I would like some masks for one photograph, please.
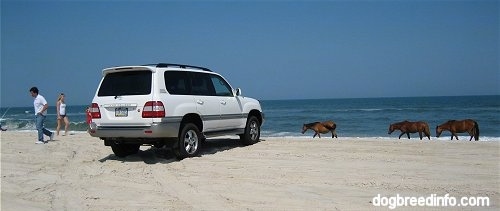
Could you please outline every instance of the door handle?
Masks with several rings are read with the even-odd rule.
[[[219,102],[223,105],[226,105],[226,102],[224,101]]]
[[[197,100],[197,102],[196,100],[197,104],[202,105],[205,103],[201,100]]]

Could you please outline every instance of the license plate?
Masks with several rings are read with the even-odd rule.
[[[115,108],[115,117],[127,117],[128,115],[128,108],[120,107],[119,108]]]

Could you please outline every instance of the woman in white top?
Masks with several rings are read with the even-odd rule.
[[[69,119],[66,114],[66,110],[65,97],[63,93],[61,93],[58,98],[56,105],[57,111],[57,123],[56,134],[59,135],[60,128],[63,122],[64,122],[65,126],[65,134],[63,135],[67,135],[68,133],[69,123]]]

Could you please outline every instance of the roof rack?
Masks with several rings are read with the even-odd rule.
[[[203,67],[188,65],[182,64],[164,63],[157,63],[159,64],[144,65],[147,66],[165,67],[170,67],[172,66],[181,68],[185,69],[186,68],[200,69],[200,70],[212,72],[210,69]]]

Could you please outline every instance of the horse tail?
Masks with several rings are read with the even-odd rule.
[[[475,130],[474,135],[474,137],[477,142],[479,139],[479,135],[480,133],[478,124],[475,120],[474,122],[474,132]]]
[[[331,129],[330,129],[332,132],[332,138],[338,138],[336,131],[336,123],[333,123]]]
[[[424,130],[427,137],[428,135],[429,139],[431,138],[429,137],[430,135],[430,130],[429,126],[425,121],[424,123]]]

